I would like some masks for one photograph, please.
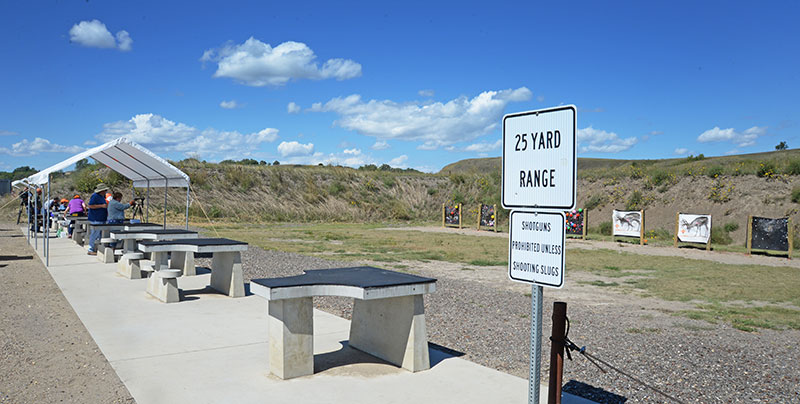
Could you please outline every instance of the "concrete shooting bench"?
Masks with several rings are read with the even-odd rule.
[[[83,247],[85,243],[85,238],[87,234],[88,218],[85,216],[69,216],[65,217],[73,224],[73,233],[72,238],[74,242]]]
[[[152,253],[152,259],[154,263],[154,273],[148,278],[147,292],[166,303],[176,302],[180,300],[179,290],[177,286],[177,278],[184,273],[185,268],[171,268],[167,266],[167,260],[168,254],[172,253],[174,260],[182,253],[188,254],[201,253],[212,253],[212,261],[210,286],[214,289],[231,297],[241,297],[245,296],[241,256],[241,252],[247,250],[248,243],[222,238],[195,238],[188,239],[153,241],[142,241],[138,243],[138,249],[145,253]],[[184,265],[189,259],[183,259]],[[176,263],[182,261],[178,259]]]
[[[123,230],[119,231],[115,230],[110,232],[110,237],[115,240],[123,242],[123,246],[118,263],[118,272],[129,279],[138,279],[142,278],[142,270],[139,262],[146,257],[142,252],[137,251],[137,245],[139,241],[148,240],[153,240],[157,241],[164,240],[194,239],[198,238],[198,233],[193,231],[178,229],[157,229],[155,230]],[[194,254],[185,252],[174,252],[168,268],[173,269],[182,268],[184,276],[194,276],[196,273],[194,262]]]
[[[110,231],[131,230],[152,230],[163,229],[163,226],[155,223],[135,223],[103,224],[92,224],[87,222],[90,231],[95,228],[102,231],[101,237],[98,241],[99,244],[96,249],[98,259],[104,263],[114,263],[115,259],[114,248],[110,247],[110,244],[115,243],[115,240],[110,237]]]
[[[430,365],[424,311],[423,295],[434,292],[436,279],[423,277],[371,267],[354,267],[337,269],[307,270],[303,275],[281,278],[255,279],[250,281],[251,293],[268,299],[269,325],[269,352],[270,372],[283,379],[288,379],[313,374],[313,296],[332,296],[353,297],[354,301],[348,345],[413,372],[430,369]]]

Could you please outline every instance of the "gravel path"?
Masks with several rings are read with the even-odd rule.
[[[723,324],[715,325],[672,315],[688,305],[616,293],[600,287],[578,284],[581,272],[567,273],[567,287],[561,290],[545,289],[544,335],[549,336],[551,309],[554,300],[568,301],[572,329],[569,337],[579,345],[586,345],[588,351],[685,402],[710,403],[762,402],[767,403],[799,402],[800,368],[799,331],[777,331],[765,330],[754,333],[743,332]],[[364,263],[391,269],[407,265],[403,271],[438,278],[437,291],[425,299],[429,341],[462,353],[464,358],[527,379],[530,327],[530,290],[528,286],[507,281],[505,268],[484,268],[467,270],[459,264],[406,262],[396,263]],[[582,356],[575,354],[573,360],[565,363],[565,390],[603,403],[666,402],[663,398],[615,373],[601,373]],[[301,274],[303,269],[314,269],[353,266],[354,264],[288,253],[262,250],[252,246],[243,256],[246,282],[253,278],[287,276]],[[351,316],[352,302],[344,298],[315,298],[316,307],[346,318]],[[549,342],[543,345],[543,378],[548,374]],[[207,261],[199,260],[198,265],[209,265]]]
[[[2,224],[0,228],[0,403],[134,403],[133,399],[89,334],[43,265],[18,229],[10,224]]]

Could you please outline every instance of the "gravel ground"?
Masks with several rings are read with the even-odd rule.
[[[53,280],[17,228],[8,223],[0,226],[0,403],[134,403],[133,399],[66,300]]]
[[[689,307],[683,304],[616,293],[599,287],[577,284],[583,274],[567,272],[567,287],[561,290],[545,289],[543,333],[549,337],[551,309],[554,300],[567,301],[572,330],[569,337],[579,345],[587,345],[587,351],[675,397],[684,402],[713,403],[763,402],[768,403],[800,402],[800,352],[797,348],[800,332],[763,330],[755,333],[742,332],[724,324],[716,325],[675,316],[672,312]],[[426,322],[431,342],[462,353],[465,359],[523,378],[528,378],[530,323],[530,290],[528,286],[507,281],[505,267],[467,269],[457,264],[437,262],[368,263],[390,269],[408,265],[401,270],[438,279],[437,291],[426,298]],[[603,403],[644,402],[670,402],[664,398],[612,371],[602,373],[582,356],[574,353],[572,361],[566,361],[564,375],[565,391]],[[252,246],[243,256],[245,279],[301,275],[302,270],[353,266],[354,264],[288,253],[262,250]],[[315,307],[349,319],[353,304],[348,298],[315,298]],[[543,344],[543,381],[548,377],[549,341]],[[200,259],[198,265],[207,265],[211,262]]]

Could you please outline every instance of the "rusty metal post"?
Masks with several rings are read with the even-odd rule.
[[[552,318],[551,349],[550,370],[548,392],[548,404],[560,404],[561,401],[564,347],[565,342],[567,302],[554,302]]]

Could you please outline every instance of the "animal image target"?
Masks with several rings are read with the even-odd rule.
[[[482,228],[488,228],[493,230],[497,233],[496,216],[496,205],[480,204],[478,214],[478,222],[477,229],[479,230]]]
[[[788,253],[788,257],[791,258],[793,241],[791,231],[791,222],[790,218],[767,218],[750,216],[748,220],[747,255],[749,255],[753,249],[760,250],[785,251]]]
[[[456,204],[452,205],[442,204],[442,223],[443,227],[456,227],[461,228],[462,226],[461,217],[462,219],[461,210],[461,204]]]
[[[582,208],[579,208],[574,210],[565,212],[565,229],[566,235],[572,235],[581,236],[585,241],[586,237],[588,211]]]
[[[644,222],[644,211],[623,211],[613,210],[612,214],[613,236],[634,237],[640,238],[640,244],[643,244]]]
[[[710,214],[691,214],[677,213],[676,218],[676,233],[675,246],[678,242],[695,243],[699,243],[706,244],[708,250],[710,248],[711,230],[712,223]]]

